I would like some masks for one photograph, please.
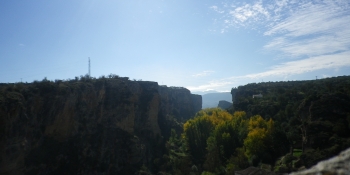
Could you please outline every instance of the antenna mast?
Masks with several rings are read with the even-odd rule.
[[[90,62],[90,58],[89,56],[89,61],[88,74],[90,78],[91,76],[90,67],[91,69]]]

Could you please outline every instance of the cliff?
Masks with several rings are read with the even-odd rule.
[[[224,109],[230,109],[228,108],[232,107],[232,103],[229,102],[224,100],[220,100],[218,104],[218,107]]]
[[[164,137],[169,139],[170,135],[170,128],[174,128],[179,135],[182,131],[182,126],[183,122],[193,117],[195,113],[201,110],[202,102],[202,95],[191,94],[189,90],[185,88],[179,87],[175,87],[159,86],[158,89],[161,99],[161,104],[159,114],[160,115],[159,120],[160,126]]]
[[[187,89],[161,87],[155,82],[130,81],[126,78],[94,79],[74,80],[67,82],[60,81],[52,82],[45,80],[28,84],[4,84],[0,85],[0,174],[132,174],[143,164],[152,168],[156,159],[162,155],[164,136],[171,128],[162,127],[161,121],[167,121],[167,115],[179,120],[190,118],[195,114],[201,104],[200,97],[190,94]]]
[[[159,86],[158,90],[161,97],[161,114],[171,116],[179,116],[178,119],[183,120],[187,120],[194,116],[192,115],[194,114],[200,110],[201,110],[202,101],[202,97],[199,95],[191,94],[189,90],[185,88],[179,87],[173,87]]]

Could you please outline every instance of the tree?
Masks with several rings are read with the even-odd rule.
[[[190,152],[193,158],[194,163],[198,164],[202,164],[205,160],[205,156],[207,152],[207,139],[210,137],[216,126],[227,121],[232,120],[233,116],[229,113],[219,108],[212,108],[210,109],[201,110],[197,113],[195,118],[187,121],[184,125],[184,132],[183,136],[187,143]]]
[[[237,111],[239,112],[235,112],[231,120],[223,122],[216,126],[214,131],[213,132],[213,137],[214,135],[216,141],[217,147],[221,148],[220,157],[223,162],[227,161],[234,153],[236,149],[236,148],[244,146],[243,145],[243,140],[246,138],[247,134],[247,120],[245,120],[246,116],[246,113],[241,111]]]
[[[226,174],[230,174],[234,175],[235,174],[234,171],[247,168],[248,166],[249,168],[249,164],[247,156],[245,154],[244,148],[237,148],[234,155],[232,155],[230,159],[228,161],[226,167],[228,173]]]
[[[217,171],[217,167],[218,168],[222,165],[220,157],[220,149],[217,145],[215,138],[215,137],[212,136],[207,139],[207,152],[206,159],[203,166],[204,170],[208,171],[213,172]]]
[[[166,146],[167,154],[163,156],[163,160],[164,162],[163,166],[163,170],[168,171],[169,171],[173,174],[189,174],[191,165],[192,164],[189,156],[185,147],[185,143],[180,139],[179,138],[174,129],[171,129],[171,135],[168,141],[167,140]]]
[[[253,164],[255,164],[260,161],[269,161],[269,156],[265,154],[270,150],[273,144],[273,138],[272,136],[274,128],[274,123],[272,119],[265,121],[261,116],[257,115],[250,118],[249,122],[248,127],[249,132],[246,139],[244,139],[244,146],[246,150],[245,152],[247,156]]]

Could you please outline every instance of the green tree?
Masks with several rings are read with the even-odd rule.
[[[227,172],[227,174],[233,175],[235,174],[234,171],[244,169],[250,166],[249,165],[248,159],[245,153],[244,148],[237,148],[234,155],[232,155],[230,159],[228,161],[226,166]]]
[[[212,172],[216,172],[217,170],[222,164],[220,157],[220,148],[218,147],[216,142],[215,137],[212,136],[207,139],[207,152],[206,159],[203,165],[204,170],[207,171]]]
[[[169,139],[166,143],[166,146],[167,154],[163,156],[163,160],[164,162],[162,170],[165,171],[170,172],[173,174],[188,174],[191,170],[191,164],[192,164],[189,156],[187,153],[186,146],[182,139],[179,138],[174,129],[171,130],[171,135]]]
[[[220,156],[222,161],[224,162],[228,160],[234,153],[236,149],[236,148],[244,146],[243,145],[243,140],[246,138],[247,134],[247,123],[246,116],[245,112],[239,111],[234,113],[232,120],[227,121],[223,122],[216,126],[215,130],[213,132],[217,145],[217,147],[221,148]]]

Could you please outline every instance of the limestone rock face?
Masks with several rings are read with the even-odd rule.
[[[135,170],[143,164],[151,164],[156,157],[161,155],[159,146],[165,131],[159,123],[165,117],[170,115],[176,118],[188,118],[196,112],[191,95],[187,89],[178,90],[168,89],[162,94],[160,88],[156,82],[130,81],[124,78],[111,78],[109,79],[97,79],[81,81],[57,82],[46,81],[29,84],[6,85],[0,85],[0,174],[124,174],[133,174]]]
[[[338,155],[330,159],[323,161],[319,162],[318,164],[314,166],[309,169],[298,172],[291,173],[291,175],[350,175],[350,148],[348,148],[348,149],[342,152]]]

